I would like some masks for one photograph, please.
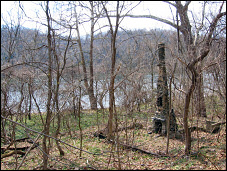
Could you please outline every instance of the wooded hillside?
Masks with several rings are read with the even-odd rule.
[[[107,169],[193,169],[226,169],[226,21],[225,2],[214,2],[200,1],[201,11],[193,11],[188,7],[194,3],[190,1],[162,2],[169,5],[172,15],[172,19],[168,19],[149,14],[145,15],[131,13],[143,2],[115,1],[66,1],[43,1],[36,4],[36,8],[41,8],[36,18],[29,18],[28,11],[22,2],[15,2],[15,8],[18,12],[17,20],[4,20],[1,27],[1,169],[58,169],[94,170]],[[133,22],[135,18],[146,18],[170,25],[173,29],[126,29],[121,26],[125,18],[130,18]],[[30,29],[23,26],[22,17],[24,17],[45,27],[45,31],[38,28]],[[81,35],[84,23],[90,23],[88,35]],[[99,22],[105,20],[105,25],[101,26]],[[213,10],[207,10],[211,5]],[[101,29],[108,28],[108,32]]]

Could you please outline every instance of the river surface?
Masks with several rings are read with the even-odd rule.
[[[71,108],[72,104],[72,95],[70,95],[69,91],[66,91],[70,88],[69,87],[66,83],[64,84],[62,83],[60,87],[59,100],[59,106],[63,108]],[[34,96],[39,107],[41,112],[45,112],[46,110],[47,94],[47,88],[42,87],[34,92]],[[18,91],[13,90],[15,91],[10,91],[8,99],[9,103],[9,106],[14,106],[15,111],[21,99],[21,93]],[[116,89],[115,94],[115,101],[116,105],[121,105],[123,101],[124,96],[122,92],[119,91],[119,89]],[[89,109],[90,107],[89,96],[84,94],[81,98],[81,104],[83,109]],[[146,75],[144,79],[144,83],[143,87],[144,91],[149,90],[151,90],[151,75]],[[23,100],[22,107],[22,111],[24,112],[29,109],[28,108],[29,104],[28,92],[24,91],[24,93],[25,99]],[[214,82],[211,81],[210,76],[205,75],[204,78],[204,85],[209,86],[209,87],[213,86]],[[108,91],[103,99],[103,104],[106,109],[109,105],[109,96]],[[38,112],[37,106],[36,105],[34,99],[32,99],[32,112]],[[156,84],[157,82],[158,76],[157,74],[154,78],[154,88],[158,87],[157,86]],[[102,86],[98,81],[98,86],[97,84],[98,90],[100,90]],[[207,93],[211,90],[205,88],[205,93]],[[79,96],[79,91],[75,92],[78,98]],[[117,85],[117,81],[115,81],[115,85]],[[100,108],[99,104],[98,103],[98,108]],[[179,85],[178,83],[175,84]]]

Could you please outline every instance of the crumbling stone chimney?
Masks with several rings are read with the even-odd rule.
[[[167,122],[169,114],[169,102],[168,93],[167,76],[165,62],[165,51],[164,46],[166,46],[162,43],[158,44],[159,64],[158,62],[159,70],[159,74],[157,86],[157,100],[156,102],[157,106],[157,110],[155,114],[155,117],[152,117],[152,132],[157,133],[166,134],[167,132]],[[177,131],[177,127],[175,115],[173,109],[171,110],[170,119],[170,131]]]

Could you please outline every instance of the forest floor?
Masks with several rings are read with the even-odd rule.
[[[191,155],[187,156],[184,155],[184,142],[176,139],[169,139],[169,153],[165,156],[160,156],[166,154],[167,138],[158,134],[148,134],[148,129],[149,125],[148,122],[138,118],[135,122],[143,124],[143,129],[131,129],[120,131],[118,133],[119,141],[150,152],[161,155],[159,156],[146,154],[130,149],[124,149],[110,143],[105,139],[101,139],[94,136],[94,132],[101,130],[105,127],[104,123],[96,125],[91,125],[83,129],[82,150],[80,157],[80,151],[64,144],[60,144],[65,153],[65,156],[60,156],[55,141],[51,140],[52,146],[49,157],[49,169],[60,170],[120,170],[118,169],[127,170],[171,170],[175,169],[180,170],[226,170],[226,124],[222,126],[220,133],[211,134],[206,132],[198,131],[192,132],[192,151]],[[34,148],[25,159],[20,169],[33,170],[39,170],[42,163],[42,151],[38,148]],[[17,159],[15,155],[1,159],[1,170],[14,170],[22,160],[23,156],[18,155]],[[71,137],[67,132],[61,136],[61,140],[73,146],[80,147],[80,130],[72,130]],[[123,123],[118,125],[120,126],[126,124]],[[23,146],[23,142],[19,144]],[[40,138],[39,142],[42,142]]]

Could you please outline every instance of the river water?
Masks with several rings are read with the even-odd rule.
[[[72,104],[72,96],[66,91],[70,88],[65,84],[61,84],[60,90],[59,101],[59,106],[65,108],[71,108]],[[45,112],[46,111],[47,93],[47,87],[46,89],[42,87],[42,88],[35,91],[34,92],[34,96],[36,100],[41,112]],[[8,98],[9,106],[15,106],[14,109],[15,111],[21,99],[21,94],[19,91],[13,90],[15,91],[10,91]],[[146,75],[144,79],[144,82],[143,87],[144,91],[149,90],[151,90],[151,75]],[[117,89],[116,88],[115,95],[115,101],[116,105],[121,105],[123,101],[124,95]],[[89,97],[88,95],[83,95],[81,98],[82,103],[81,104],[83,109],[88,109],[90,108]],[[103,104],[106,109],[109,105],[109,96],[108,91],[103,99]],[[209,86],[213,86],[214,82],[210,81],[210,76],[206,75],[204,81],[204,85]],[[25,107],[26,105],[28,110],[29,103],[28,99],[29,98],[25,98],[22,104],[22,111],[26,111]],[[36,112],[38,111],[34,100],[32,98],[32,112]],[[158,87],[157,86],[156,84],[157,82],[158,76],[157,74],[154,78],[154,88]],[[97,86],[99,90],[100,90],[102,86],[103,85],[99,84]],[[26,92],[24,92],[25,97],[26,97],[28,97],[28,92]],[[205,89],[205,93],[207,93],[211,90]],[[76,92],[78,98],[80,92]],[[99,104],[98,103],[98,108],[100,108]],[[116,84],[117,86],[117,80],[116,82],[115,86]]]

